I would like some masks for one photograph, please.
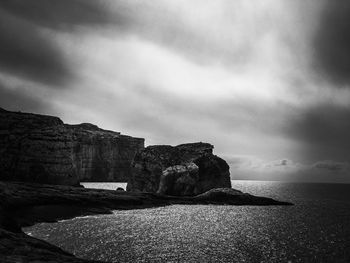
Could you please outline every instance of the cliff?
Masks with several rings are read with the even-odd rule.
[[[231,188],[230,174],[228,165],[224,160],[213,154],[213,144],[201,143],[196,143],[182,144],[174,147],[166,145],[150,146],[141,151],[136,154],[132,167],[133,171],[127,185],[127,190],[133,192],[155,192],[161,194],[179,196],[193,196],[207,191],[214,188]]]
[[[82,181],[126,181],[131,172],[131,163],[137,151],[144,149],[144,139],[123,135],[118,132],[108,131],[91,124],[69,125],[64,123],[57,117],[26,113],[12,112],[0,109],[0,180],[5,180],[74,185]]]

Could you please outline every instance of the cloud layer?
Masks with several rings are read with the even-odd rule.
[[[0,2],[0,25],[2,32],[0,39],[0,105],[11,110],[30,111],[57,115],[67,122],[94,122],[102,127],[145,138],[147,144],[177,144],[189,141],[207,141],[216,145],[216,154],[228,156],[234,169],[244,170],[245,178],[256,178],[258,169],[263,179],[270,170],[275,174],[306,174],[302,171],[332,175],[337,169],[326,169],[316,163],[328,160],[337,163],[346,163],[350,160],[349,145],[350,90],[348,86],[348,35],[347,11],[349,6],[345,1],[315,0],[306,1],[268,0],[254,4],[247,1],[211,0],[177,1],[155,0],[151,2],[132,0],[105,1],[75,0],[48,1],[38,0],[33,5],[23,0]],[[237,164],[229,158],[233,155],[245,156],[255,165]]]
[[[349,175],[350,171],[350,162],[341,162],[330,160],[324,160],[309,164],[303,164],[287,159],[274,160],[269,162],[267,162],[256,157],[246,156],[227,156],[226,159],[230,166],[231,174],[231,178],[241,180],[247,179],[252,180],[269,180],[278,181],[301,182],[316,182],[339,183],[350,183],[350,179]]]
[[[55,31],[71,31],[80,26],[104,25],[109,23],[110,19],[106,8],[102,5],[100,1],[92,1],[88,0],[84,1],[76,0],[47,1],[41,0],[30,2],[23,0],[5,0],[0,2],[0,67],[2,71],[14,75],[49,84],[48,87],[54,86],[62,87],[66,81],[71,77],[73,70],[65,60],[64,53],[57,45],[54,40]]]
[[[350,68],[350,19],[349,15],[350,11],[350,2],[345,0],[335,1],[328,0],[325,5],[321,14],[320,21],[314,41],[315,49],[315,59],[316,65],[329,80],[347,88],[350,87],[350,78],[349,74]]]

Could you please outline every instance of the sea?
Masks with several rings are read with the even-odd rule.
[[[23,229],[27,234],[49,242],[81,258],[114,262],[350,262],[350,184],[287,183],[260,181],[241,181],[233,180],[232,187],[251,194],[274,198],[279,200],[293,202],[294,206],[240,206],[218,205],[174,205],[163,207],[132,210],[119,210],[107,215],[99,215],[80,217],[55,223],[41,223]],[[83,183],[88,188],[115,189],[122,186],[125,190],[126,183]]]

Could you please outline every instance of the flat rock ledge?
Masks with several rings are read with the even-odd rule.
[[[94,214],[106,214],[119,209],[136,209],[170,205],[175,204],[184,204],[188,205],[201,204],[232,205],[292,205],[291,203],[278,201],[268,198],[254,196],[231,188],[217,188],[193,197],[177,197],[161,195],[153,193],[136,193],[120,191],[93,189],[66,186],[0,182],[0,262],[99,262],[77,258],[73,255],[57,247],[46,242],[29,236],[22,232],[21,228],[42,222],[55,222],[59,220]]]

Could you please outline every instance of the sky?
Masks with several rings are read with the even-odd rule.
[[[91,122],[103,128],[146,139],[146,145],[161,144],[176,144],[201,141],[213,143],[216,154],[224,158],[230,165],[232,178],[237,179],[325,182],[350,182],[350,2],[345,0],[263,0],[215,0],[154,0],[150,1],[132,0],[1,0],[0,8],[0,106],[8,110],[31,112],[58,116],[66,123]]]

